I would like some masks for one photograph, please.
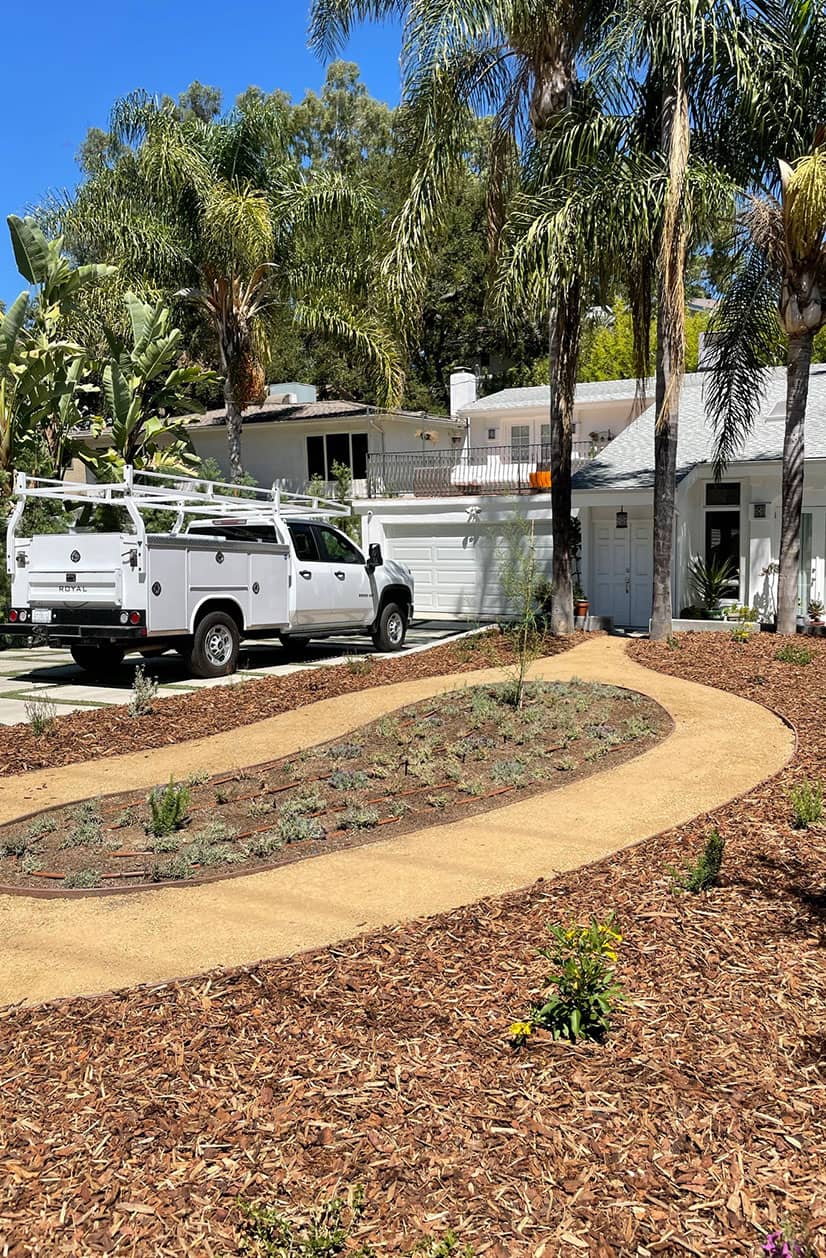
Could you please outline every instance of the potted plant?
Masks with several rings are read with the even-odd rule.
[[[585,595],[581,586],[577,584],[574,589],[573,595],[574,609],[575,617],[587,617],[589,612],[589,601]]]
[[[811,623],[820,626],[823,622],[824,603],[816,598],[809,601],[808,608],[808,613]]]
[[[708,619],[723,620],[724,612],[720,604],[722,599],[730,595],[731,590],[735,583],[735,569],[731,558],[721,560],[712,559],[708,561],[697,555],[689,565],[689,579]]]

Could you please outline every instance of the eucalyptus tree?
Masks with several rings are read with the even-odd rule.
[[[402,122],[413,159],[408,195],[393,223],[391,245],[384,266],[398,310],[408,313],[419,311],[437,233],[480,116],[492,117],[488,158],[489,184],[488,209],[491,242],[495,247],[503,225],[507,200],[517,178],[520,149],[547,126],[576,97],[576,57],[597,33],[609,0],[351,0],[314,0],[311,10],[311,45],[327,55],[342,45],[358,21],[402,16],[404,23],[402,56],[403,80]],[[553,555],[553,632],[566,633],[573,629],[570,496],[573,395],[582,311],[582,277],[565,273],[553,287],[553,299],[547,303],[551,402],[550,410]]]
[[[732,136],[751,161],[749,188],[738,221],[733,270],[712,324],[708,402],[717,433],[716,460],[720,472],[734,458],[753,427],[763,401],[768,366],[785,358],[787,373],[777,614],[778,632],[795,633],[796,623],[805,448],[804,434],[814,334],[826,323],[826,54],[826,12],[805,0],[762,0],[756,7],[748,34],[749,49],[760,69],[759,85],[745,94],[733,83]]]
[[[379,300],[371,310],[366,301],[371,264],[368,247],[375,207],[369,195],[334,174],[312,175],[290,157],[284,101],[250,90],[236,110],[215,121],[138,93],[115,104],[110,131],[113,155],[56,212],[77,257],[116,260],[123,283],[148,298],[186,296],[203,316],[207,352],[222,369],[232,475],[242,474],[241,433],[243,408],[263,397],[270,326],[278,311],[318,334],[333,337],[369,365],[379,401],[389,404],[399,400],[402,378],[399,354]]]

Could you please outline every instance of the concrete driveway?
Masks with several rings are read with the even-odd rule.
[[[53,703],[57,716],[81,707],[101,707],[129,702],[136,665],[143,662],[146,673],[159,681],[159,695],[180,694],[211,686],[232,684],[264,675],[284,675],[300,670],[338,663],[349,656],[376,654],[369,639],[358,637],[325,639],[311,644],[300,659],[289,655],[277,640],[242,643],[238,672],[231,677],[212,680],[199,680],[188,676],[179,655],[173,652],[144,661],[136,655],[127,656],[115,677],[104,683],[93,681],[74,663],[69,652],[42,647],[14,648],[0,652],[0,724],[11,725],[29,720],[27,705]],[[415,623],[409,628],[403,653],[427,649],[473,627],[465,622],[425,621]]]

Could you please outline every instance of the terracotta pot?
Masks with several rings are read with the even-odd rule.
[[[589,610],[589,602],[586,598],[582,600],[575,600],[574,605],[574,613],[576,617],[587,617]]]

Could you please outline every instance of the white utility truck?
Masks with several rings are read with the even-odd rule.
[[[69,648],[77,664],[100,676],[114,670],[130,650],[152,655],[176,648],[195,676],[211,678],[235,672],[241,639],[279,637],[284,645],[300,650],[310,639],[349,634],[370,635],[378,651],[401,649],[413,611],[413,577],[404,565],[383,561],[380,547],[371,545],[368,556],[328,520],[348,515],[349,508],[333,500],[262,490],[250,490],[227,484],[126,470],[122,481],[110,484],[83,484],[16,475],[14,489],[16,500],[7,527],[7,567],[12,579],[11,607],[0,633],[37,636],[52,646]],[[18,530],[27,502],[51,500],[73,511],[76,522],[66,532],[20,537]],[[150,531],[159,511],[165,531]]]

